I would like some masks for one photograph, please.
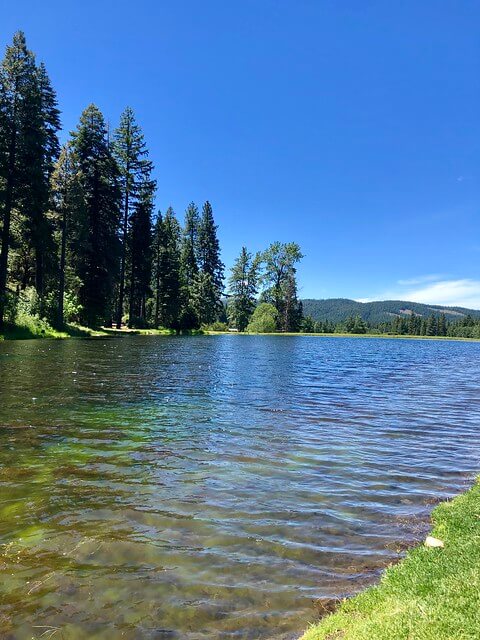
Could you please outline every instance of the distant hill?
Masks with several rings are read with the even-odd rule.
[[[389,300],[363,303],[348,299],[337,298],[339,299],[302,299],[304,316],[310,316],[317,321],[323,321],[327,320],[335,323],[340,322],[351,316],[359,316],[365,321],[373,324],[390,320],[396,316],[410,316],[413,312],[417,315],[427,317],[433,314],[437,316],[444,313],[448,321],[459,320],[467,315],[480,318],[480,311],[461,307],[444,307],[437,305],[430,305],[413,302]]]

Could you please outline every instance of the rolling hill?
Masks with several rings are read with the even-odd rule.
[[[341,322],[350,316],[359,316],[365,321],[373,324],[390,320],[396,316],[407,316],[413,313],[417,315],[427,317],[433,314],[438,316],[444,313],[448,321],[459,320],[468,315],[480,318],[480,311],[461,307],[445,307],[437,305],[430,305],[413,302],[392,300],[368,302],[364,303],[348,299],[340,298],[336,299],[302,299],[304,316],[310,316],[317,321]]]

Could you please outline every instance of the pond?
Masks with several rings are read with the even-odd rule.
[[[0,637],[22,640],[39,637],[69,640],[125,638],[129,640],[160,638],[194,640],[296,638],[332,599],[354,592],[370,581],[409,544],[423,535],[432,503],[462,491],[480,464],[480,344],[444,341],[227,335],[190,337],[136,337],[55,341],[0,342]]]

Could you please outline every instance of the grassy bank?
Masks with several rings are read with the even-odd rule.
[[[4,328],[0,331],[0,341],[5,340],[21,340],[43,338],[63,339],[71,337],[90,337],[113,336],[140,335],[175,335],[176,331],[169,329],[133,329],[125,328],[119,329],[103,327],[95,329],[90,328],[73,324],[66,324],[62,330],[57,330],[43,320],[30,316],[26,316],[14,324],[6,324]],[[190,331],[189,334],[195,335],[199,335],[203,333],[200,329],[196,331]]]
[[[471,640],[480,638],[480,484],[478,479],[474,486],[464,494],[437,507],[432,514],[433,530],[431,535],[444,541],[444,548],[430,548],[422,545],[408,552],[407,557],[397,565],[387,569],[379,585],[370,588],[352,599],[344,601],[334,613],[326,617],[305,633],[301,640]]]
[[[0,331],[0,341],[5,340],[21,340],[43,338],[49,338],[60,339],[72,337],[87,337],[105,335],[103,331],[72,324],[68,324],[61,330],[57,330],[44,321],[31,317],[29,317],[14,324],[6,324]]]

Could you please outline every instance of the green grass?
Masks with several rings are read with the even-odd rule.
[[[478,640],[480,636],[480,485],[478,480],[470,490],[453,500],[439,505],[432,514],[433,528],[432,535],[444,541],[445,548],[428,548],[422,545],[411,550],[399,564],[387,569],[379,585],[368,589],[355,597],[342,602],[336,612],[322,619],[319,624],[308,630],[300,640]]]
[[[41,338],[47,338],[62,339],[70,337],[87,337],[105,335],[104,331],[96,330],[72,324],[67,324],[61,331],[54,328],[45,321],[31,316],[23,316],[14,324],[6,324],[0,333],[0,340],[21,340]]]
[[[149,335],[147,336],[156,335],[177,335],[177,331],[173,329],[161,328],[157,329],[151,328],[142,329],[122,327],[121,329],[102,327],[102,332],[106,335],[112,335],[116,336],[127,335]],[[181,332],[181,335],[202,335],[206,332],[200,329],[194,329],[192,330],[186,330]]]
[[[45,321],[33,316],[24,315],[19,318],[15,324],[8,324],[0,331],[0,341],[5,340],[20,340],[41,338],[62,339],[72,337],[88,337],[111,336],[136,335],[174,335],[177,333],[172,329],[133,329],[123,328],[119,330],[112,328],[103,327],[98,329],[93,329],[73,324],[66,324],[62,330],[58,330],[52,327]],[[198,330],[183,332],[192,335],[202,335],[204,331]]]

